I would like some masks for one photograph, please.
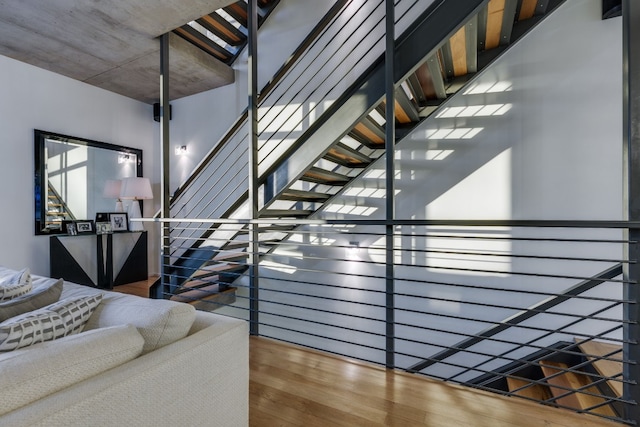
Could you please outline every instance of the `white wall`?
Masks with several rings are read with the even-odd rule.
[[[49,237],[34,235],[34,141],[33,129],[38,129],[143,149],[144,174],[155,183],[159,183],[158,161],[159,151],[155,148],[154,127],[158,125],[153,120],[151,106],[0,55],[0,145],[4,150],[4,155],[0,156],[0,198],[2,205],[0,236],[0,264],[13,268],[29,267],[33,273],[45,275],[49,274]],[[150,270],[154,272],[158,270],[156,256],[150,256]],[[149,215],[154,211],[152,203],[145,203],[145,214]],[[149,247],[154,248],[153,236]]]

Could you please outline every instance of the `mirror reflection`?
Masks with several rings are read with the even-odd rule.
[[[62,221],[71,220],[94,219],[97,212],[113,212],[117,201],[113,194],[105,191],[111,182],[129,177],[142,176],[142,150],[48,132],[35,130],[35,234],[52,234],[67,233],[62,228]]]

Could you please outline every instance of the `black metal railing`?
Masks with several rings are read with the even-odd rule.
[[[630,424],[634,421],[625,418],[626,408],[637,404],[617,390],[637,387],[636,379],[623,377],[624,366],[638,360],[637,340],[624,339],[623,331],[633,323],[624,315],[639,302],[625,299],[627,287],[637,286],[637,278],[624,276],[622,266],[638,263],[625,254],[625,246],[637,244],[626,239],[624,231],[640,225],[617,221],[546,221],[296,220],[191,220],[190,224],[205,229],[214,224],[243,231],[249,223],[257,223],[262,230],[257,280],[249,280],[250,271],[242,258],[217,264],[237,266],[234,270],[202,280],[222,284],[236,295],[231,305],[214,298],[200,300],[199,308],[258,322],[259,335],[373,363],[385,364],[387,349],[387,309],[393,309],[393,353],[396,368],[454,383],[533,400]],[[389,279],[385,254],[392,250],[395,289],[390,308],[384,283]],[[585,384],[573,388],[555,380],[570,375],[581,377]],[[604,361],[620,368],[618,373],[610,376],[598,370],[598,362]],[[393,224],[395,244],[390,249],[385,246],[385,225]],[[545,398],[535,398],[523,391],[539,386],[551,393]],[[563,397],[588,397],[591,403],[576,408]],[[257,304],[251,304],[250,282],[259,287]],[[604,344],[606,352],[593,352],[588,343]],[[246,251],[240,247],[226,251],[226,255]],[[248,242],[249,234],[239,234],[237,239]],[[275,235],[283,239],[273,243]]]
[[[361,85],[362,76],[384,53],[384,0],[372,2],[357,2],[350,0],[337,2],[327,15],[303,42],[293,56],[259,94],[259,154],[261,182],[297,147],[296,142],[303,132],[319,120],[333,103],[344,94],[346,87]],[[245,112],[233,125],[200,164],[190,178],[174,194],[171,211],[172,217],[207,218],[226,218],[240,215],[247,199],[248,183],[246,142],[248,134]],[[395,29],[398,33],[408,30],[416,17],[432,9],[444,0],[397,0],[398,16]],[[182,224],[172,232],[172,238],[194,238],[193,230]],[[180,256],[191,248],[177,247],[173,255]]]

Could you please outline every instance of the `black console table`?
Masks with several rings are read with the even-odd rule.
[[[115,286],[148,279],[147,248],[147,231],[139,231],[97,235],[78,235],[72,236],[60,235],[50,236],[50,276],[85,285],[106,289],[111,289]]]

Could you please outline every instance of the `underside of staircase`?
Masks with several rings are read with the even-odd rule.
[[[562,0],[491,0],[483,6],[432,53],[421,59],[410,74],[396,85],[395,105],[396,144],[425,119],[438,112],[443,103],[467,86],[478,73],[560,4]],[[342,194],[353,180],[365,173],[371,165],[385,153],[385,99],[375,103],[338,138],[331,142],[318,160],[312,160],[298,177],[285,185],[275,186],[269,181],[275,179],[275,172],[265,178],[265,203],[259,214],[260,219],[309,218],[330,204],[333,199]],[[217,234],[215,228],[208,230],[184,255],[185,261],[176,263],[171,299],[191,303],[204,310],[211,310],[236,299],[232,284],[246,269],[247,250],[249,241],[247,228],[237,228]],[[261,227],[260,240],[261,253],[267,253],[289,236],[294,227],[279,225]],[[483,115],[482,110],[473,113]]]
[[[557,351],[542,351],[523,358],[523,362],[515,362],[495,371],[501,375],[484,375],[469,383],[483,388],[544,403],[548,405],[566,408],[579,412],[586,412],[612,418],[622,416],[622,407],[618,400],[622,397],[623,377],[622,347],[616,343],[592,340],[575,340],[575,342],[561,342],[552,347]]]

